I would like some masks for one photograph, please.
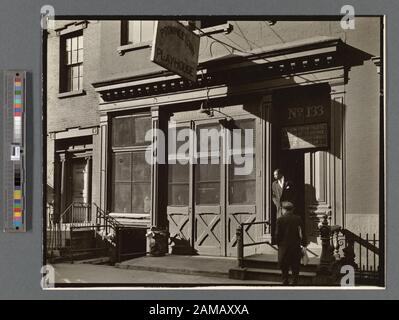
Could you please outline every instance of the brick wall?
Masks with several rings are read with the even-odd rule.
[[[100,23],[95,21],[90,21],[87,26],[83,31],[84,50],[83,65],[84,70],[83,83],[83,88],[86,92],[86,95],[80,96],[68,97],[61,99],[58,97],[59,91],[59,85],[60,69],[59,65],[60,57],[60,38],[53,29],[48,35],[47,60],[47,93],[48,97],[47,102],[47,108],[48,132],[62,131],[74,127],[87,127],[94,126],[99,124],[98,109],[98,97],[91,85],[98,77],[100,58],[99,52],[100,42]],[[57,29],[68,22],[57,21]]]

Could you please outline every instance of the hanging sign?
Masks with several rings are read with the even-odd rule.
[[[152,47],[151,57],[151,61],[191,81],[196,82],[197,78],[197,69],[199,53],[200,37],[188,29],[178,21],[161,21],[156,21],[155,34]]]

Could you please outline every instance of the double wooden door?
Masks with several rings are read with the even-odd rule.
[[[176,142],[176,152],[169,153],[168,188],[168,213],[169,229],[171,236],[178,235],[188,241],[200,255],[235,256],[237,252],[236,230],[240,223],[255,221],[259,210],[260,160],[257,151],[261,143],[258,139],[260,135],[257,118],[242,118],[238,117],[233,120],[223,119],[201,121],[179,124],[176,130],[177,141],[191,131],[191,139]],[[245,226],[244,231],[245,243],[256,242],[256,226]]]

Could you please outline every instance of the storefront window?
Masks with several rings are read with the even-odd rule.
[[[145,141],[145,135],[147,131],[151,129],[151,118],[144,116],[126,116],[124,117],[118,117],[114,118],[112,122],[113,142],[113,147],[129,147],[146,145],[150,142]]]
[[[232,157],[229,167],[228,175],[229,183],[229,204],[255,204],[256,198],[256,177],[255,172],[256,172],[255,143],[255,131],[254,133],[255,125],[254,120],[242,120],[240,121],[236,121],[237,130],[241,130],[241,143],[239,147],[233,144],[233,139],[230,139],[231,143]],[[251,130],[253,139],[248,145],[248,139],[245,138],[245,130]],[[235,156],[241,157],[240,161],[234,161]],[[244,170],[243,171],[244,167],[248,169]]]
[[[195,169],[196,181],[195,185],[196,203],[198,205],[203,205],[220,204],[220,170],[221,166],[220,151],[220,125],[202,125],[197,128],[197,156]]]
[[[145,141],[145,135],[147,131],[151,129],[151,118],[148,116],[127,116],[123,117],[114,118],[112,122],[112,131],[113,141],[112,149],[113,153],[112,160],[112,211],[119,213],[150,213],[151,207],[151,167],[145,159],[145,152],[147,147],[150,142]]]
[[[185,148],[181,149],[181,147],[189,142],[189,138],[188,133],[189,127],[180,127],[178,128],[170,128],[170,131],[174,130],[178,139],[171,139],[170,143],[174,143],[177,148],[173,148],[169,144],[168,169],[168,205],[177,206],[189,206],[189,193],[190,161],[189,149]],[[170,138],[173,135],[169,134]],[[184,141],[182,137],[185,137]]]

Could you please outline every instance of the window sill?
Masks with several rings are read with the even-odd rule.
[[[61,99],[71,97],[77,96],[86,95],[86,91],[82,89],[79,90],[78,90],[67,92],[60,93],[58,94],[58,98]]]
[[[146,48],[150,48],[152,44],[152,42],[141,42],[143,43],[134,44],[130,44],[119,46],[117,49],[118,54],[122,56],[126,52],[138,50]]]
[[[124,213],[110,212],[109,215],[115,218],[124,218],[137,219],[141,219],[145,220],[150,218],[150,213]]]
[[[229,23],[224,24],[202,29],[200,30],[195,30],[194,33],[200,36],[205,36],[214,34],[221,33],[229,34],[233,29],[233,25]]]

